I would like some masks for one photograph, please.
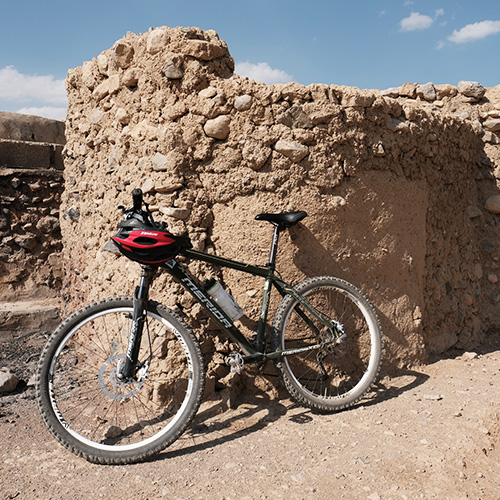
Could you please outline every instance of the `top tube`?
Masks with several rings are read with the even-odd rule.
[[[273,275],[273,270],[265,266],[258,266],[247,264],[243,262],[216,256],[192,249],[182,249],[181,254],[194,259],[233,269],[262,277],[269,277]]]

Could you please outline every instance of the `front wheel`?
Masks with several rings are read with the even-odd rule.
[[[383,346],[383,339],[380,325],[376,314],[370,303],[358,289],[346,281],[332,277],[323,276],[308,279],[296,286],[295,290],[301,294],[311,306],[333,322],[335,331],[331,331],[304,309],[302,305],[290,295],[285,296],[277,310],[273,323],[271,343],[274,350],[297,349],[322,344],[321,348],[308,350],[279,358],[275,363],[281,379],[293,399],[299,403],[316,411],[327,412],[336,411],[353,405],[365,395],[375,381],[381,366]]]
[[[139,366],[133,379],[122,381],[118,375],[125,360],[133,313],[133,298],[113,298],[96,302],[75,313],[62,323],[49,340],[41,356],[37,374],[37,391],[39,407],[49,429],[60,442],[74,453],[92,462],[107,464],[122,464],[143,460],[161,450],[176,440],[187,427],[198,410],[204,387],[204,369],[202,353],[198,341],[183,320],[170,310],[154,302],[149,302],[139,355]]]

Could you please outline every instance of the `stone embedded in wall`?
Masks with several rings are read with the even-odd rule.
[[[436,99],[436,90],[434,86],[430,81],[428,84],[422,85],[417,86],[416,93],[417,96],[428,101],[435,101]]]
[[[500,118],[489,118],[484,121],[483,120],[483,125],[486,130],[492,132],[496,132],[500,131]]]
[[[471,81],[460,81],[457,86],[458,92],[467,97],[470,97],[477,100],[481,99],[485,95],[486,89],[482,85],[477,82]]]
[[[242,95],[235,98],[234,105],[235,109],[239,111],[245,111],[251,108],[252,103],[253,101],[253,97],[249,95]]]
[[[295,141],[279,140],[275,145],[275,150],[282,154],[294,162],[300,162],[309,152],[308,147]]]
[[[491,196],[486,200],[485,204],[485,208],[488,212],[496,214],[500,214],[500,195],[493,195],[495,196]]]
[[[204,130],[207,135],[208,136],[216,139],[223,140],[227,138],[230,132],[230,125],[231,121],[229,117],[225,115],[223,115],[216,118],[208,120],[204,126]]]
[[[134,48],[129,44],[125,42],[118,42],[114,48],[114,61],[118,67],[124,69],[128,68],[133,60],[134,54]]]

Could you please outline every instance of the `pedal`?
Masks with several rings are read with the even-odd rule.
[[[243,358],[240,353],[234,352],[235,353],[230,353],[226,359],[226,363],[230,368],[230,372],[233,373],[239,373],[243,370],[244,362]]]

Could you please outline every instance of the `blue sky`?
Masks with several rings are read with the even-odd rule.
[[[269,83],[296,81],[303,84],[320,83],[383,89],[401,85],[406,82],[456,84],[461,80],[475,80],[489,88],[500,83],[500,0],[436,0],[250,0],[243,2],[236,0],[100,0],[75,1],[71,0],[2,0],[0,23],[0,111],[23,112],[64,119],[66,101],[63,81],[69,68],[78,66],[110,47],[129,31],[141,33],[158,26],[193,26],[214,30],[226,41],[237,66],[236,73]]]

